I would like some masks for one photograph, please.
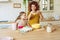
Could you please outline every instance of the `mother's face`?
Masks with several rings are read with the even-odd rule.
[[[34,11],[36,10],[36,6],[32,4],[31,6],[31,10],[35,10]]]

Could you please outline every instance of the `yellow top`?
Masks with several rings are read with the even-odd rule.
[[[34,24],[39,23],[39,21],[40,15],[38,14],[34,14],[32,18],[30,19],[28,23],[31,25]]]

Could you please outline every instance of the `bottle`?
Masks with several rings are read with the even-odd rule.
[[[16,30],[16,23],[12,23],[12,30]]]
[[[46,31],[50,33],[51,31],[52,33],[52,25],[53,24],[49,23],[48,24]]]

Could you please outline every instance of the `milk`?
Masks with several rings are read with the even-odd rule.
[[[52,33],[52,24],[48,23],[48,25],[46,31],[50,33],[51,31]]]

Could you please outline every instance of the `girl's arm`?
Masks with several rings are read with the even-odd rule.
[[[18,29],[18,23],[16,23],[16,29]]]
[[[18,29],[18,19],[16,22],[16,29]]]

